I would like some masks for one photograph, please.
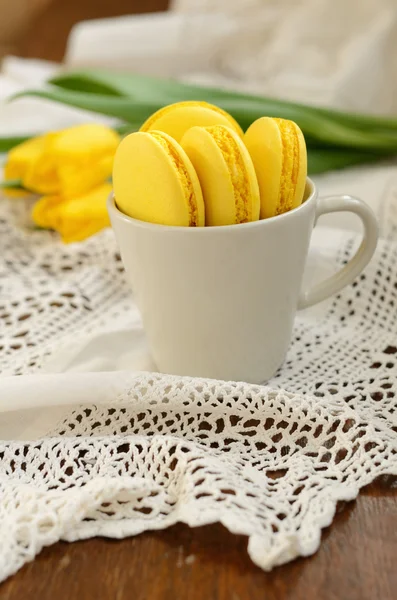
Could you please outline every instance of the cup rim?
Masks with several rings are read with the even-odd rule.
[[[107,209],[110,216],[113,216],[131,225],[155,231],[184,232],[190,231],[194,235],[208,235],[209,233],[220,232],[240,231],[244,229],[259,227],[266,227],[275,222],[281,223],[287,219],[292,219],[297,214],[305,211],[315,202],[317,195],[317,188],[313,181],[307,176],[306,183],[306,189],[309,188],[309,194],[306,200],[299,206],[285,213],[264,219],[244,223],[228,225],[193,227],[174,226],[152,223],[136,219],[125,214],[117,207],[113,191],[110,194],[107,201]]]

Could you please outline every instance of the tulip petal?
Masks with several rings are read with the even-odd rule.
[[[92,189],[98,186],[111,177],[112,171],[114,152],[97,159],[91,159],[85,163],[83,160],[79,162],[65,160],[59,163],[58,172],[59,185],[63,195],[69,198],[75,197]]]
[[[67,228],[60,230],[61,238],[64,243],[73,243],[81,241],[97,233],[103,229],[110,226],[109,220],[107,217],[102,219],[93,220],[90,222],[85,224],[81,224],[78,228],[76,227],[75,229]]]
[[[90,123],[79,125],[63,130],[62,135],[58,136],[54,143],[53,150],[56,156],[63,159],[72,157],[78,160],[82,159],[85,160],[89,157],[93,158],[102,156],[102,155],[115,152],[120,141],[120,137],[113,129],[101,124]]]
[[[86,124],[73,127],[34,138],[21,144],[10,151],[5,168],[5,179],[21,179],[23,187],[33,192],[45,195],[61,195],[65,197],[71,197],[78,196],[96,187],[108,179],[111,175],[113,158],[121,137],[113,129],[101,124]]]
[[[55,158],[53,152],[53,145],[58,136],[63,132],[53,132],[42,136],[42,140],[41,151],[32,157],[26,166],[26,170],[22,177],[23,186],[28,189],[40,194],[56,194],[59,190],[59,179],[57,173],[57,167]]]
[[[45,136],[40,136],[26,141],[18,145],[9,151],[4,169],[4,179],[16,179],[23,180],[27,170],[31,163],[36,161],[43,151],[46,143]]]
[[[36,225],[42,228],[53,229],[57,229],[58,222],[59,222],[60,206],[64,200],[59,196],[54,195],[52,196],[45,196],[39,199],[34,205],[32,213],[32,219]]]
[[[52,152],[57,164],[57,174],[61,193],[67,197],[79,195],[99,185],[111,176],[114,155],[120,141],[120,136],[113,130],[103,125],[97,124],[87,124],[73,127],[63,131],[61,135],[54,141]]]
[[[60,233],[62,240],[66,243],[76,242],[85,239],[104,228],[110,226],[110,222],[106,206],[107,199],[112,189],[111,183],[106,183],[99,186],[87,193],[71,199],[66,199],[60,196],[47,196],[42,198],[36,203],[32,214],[34,222],[39,226],[54,229]]]

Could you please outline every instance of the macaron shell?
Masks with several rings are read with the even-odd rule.
[[[262,118],[255,121],[247,130],[244,137],[244,141],[251,157],[254,165],[258,181],[261,199],[260,218],[267,218],[275,215],[278,207],[283,158],[281,134],[279,128],[273,119]]]
[[[221,124],[231,127],[241,138],[245,134],[233,117],[218,107],[209,103],[197,101],[187,101],[169,105],[161,109],[152,115],[141,127],[139,131],[144,131],[157,130],[165,132],[179,142],[187,130],[195,126],[209,126]]]
[[[261,200],[260,218],[266,218],[281,214],[300,205],[303,199],[307,173],[307,158],[305,140],[299,127],[292,121],[267,117],[262,117],[254,122],[245,133],[244,141],[254,165],[259,185]]]
[[[198,175],[202,189],[205,207],[206,225],[215,226],[236,224],[259,219],[260,198],[258,185],[253,164],[248,152],[238,135],[228,127],[218,125],[209,127],[196,127],[189,129],[182,139],[181,144],[189,157]]]
[[[203,197],[197,175],[189,159],[181,147],[169,136],[161,132],[140,133],[136,132],[124,138],[116,151],[113,169],[113,184],[116,203],[119,209],[127,215],[142,221],[172,226],[203,226],[205,221]]]

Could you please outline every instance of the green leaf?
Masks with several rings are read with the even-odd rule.
[[[125,97],[108,96],[100,94],[55,89],[53,90],[30,90],[16,94],[11,100],[22,97],[37,97],[71,106],[92,112],[103,114],[108,116],[115,117],[130,123],[141,123],[145,120],[156,110],[162,105],[156,101],[152,102],[138,103],[134,102],[131,98]]]
[[[214,88],[209,88],[181,83],[174,80],[157,78],[144,75],[129,73],[112,72],[98,69],[92,70],[91,69],[60,74],[50,79],[48,83],[64,89],[93,93],[99,93],[107,95],[125,96],[144,99],[156,97],[158,95],[170,103],[174,101],[190,100],[229,97],[231,93],[234,97],[246,97],[236,92]]]
[[[234,116],[244,130],[256,119],[264,115],[291,119],[296,121],[305,135],[323,144],[376,152],[388,151],[392,153],[397,150],[397,133],[390,134],[361,130],[319,115],[309,107],[299,108],[294,105],[289,105],[268,99],[252,98],[244,100],[236,100],[231,93],[229,98],[218,100],[217,104]],[[29,96],[34,96],[102,114],[119,118],[136,126],[143,123],[151,114],[168,102],[158,93],[145,100],[140,99],[136,101],[133,97],[107,95],[73,91],[61,89],[51,90],[31,90],[18,94],[14,98]]]
[[[324,148],[313,148],[308,150],[308,169],[309,175],[313,175],[357,165],[376,162],[390,157],[387,155],[365,152],[349,151],[343,148],[326,149]]]
[[[354,148],[371,151],[397,150],[397,132],[378,133],[377,131],[360,129],[324,116],[309,107],[299,107],[293,104],[289,105],[269,100],[253,100],[242,102],[232,99],[226,99],[218,104],[235,117],[243,128],[261,116],[278,117],[295,121],[300,127],[306,137],[331,146],[337,145],[349,148]]]
[[[160,97],[164,104],[185,100],[204,100],[216,103],[222,100],[231,100],[252,102],[267,103],[269,111],[275,110],[293,114],[311,113],[356,128],[363,128],[387,131],[391,129],[397,130],[397,118],[392,118],[344,112],[333,109],[305,105],[298,103],[262,97],[255,95],[224,89],[187,84],[171,80],[130,73],[113,72],[99,69],[88,69],[65,73],[53,77],[49,82],[58,87],[71,90],[100,93],[105,95],[128,96],[143,100]]]
[[[7,152],[19,144],[31,138],[33,136],[14,136],[10,137],[6,137],[2,138],[0,136],[0,153],[4,153]]]
[[[76,72],[61,74],[54,77],[48,80],[48,83],[67,90],[74,91],[117,96],[129,95],[118,89],[118,86],[107,82],[105,76],[103,82],[100,77],[90,77],[88,71],[86,72]],[[109,79],[112,79],[113,75],[117,77],[117,73],[108,75],[110,75]]]
[[[137,124],[129,123],[124,123],[119,125],[118,125],[113,128],[116,132],[123,136],[133,132],[139,130],[141,124],[135,123]]]

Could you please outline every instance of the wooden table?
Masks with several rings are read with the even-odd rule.
[[[44,550],[36,560],[0,586],[0,600],[225,600],[393,600],[397,598],[397,571],[395,565],[397,553],[397,496],[395,492],[397,478],[387,478],[365,489],[356,501],[340,507],[333,523],[324,533],[320,551],[311,558],[297,560],[270,573],[265,573],[251,563],[246,551],[246,538],[231,535],[220,524],[194,529],[179,525],[160,532],[148,533],[122,541],[95,539],[71,544],[60,543]]]
[[[193,530],[181,525],[159,532],[143,534],[137,537],[120,541],[97,539],[72,544],[60,543],[44,550],[38,558],[0,586],[1,600],[214,600],[391,600],[397,598],[397,571],[394,564],[397,554],[397,496],[394,491],[397,479],[389,478],[365,489],[357,501],[341,507],[331,527],[325,531],[319,552],[313,558],[297,560],[267,575],[252,564],[246,552],[247,539],[231,535],[218,524]],[[167,0],[111,0],[53,0],[43,16],[30,26],[30,31],[19,42],[19,54],[58,60],[62,57],[66,38],[72,24],[80,19],[166,8]]]

